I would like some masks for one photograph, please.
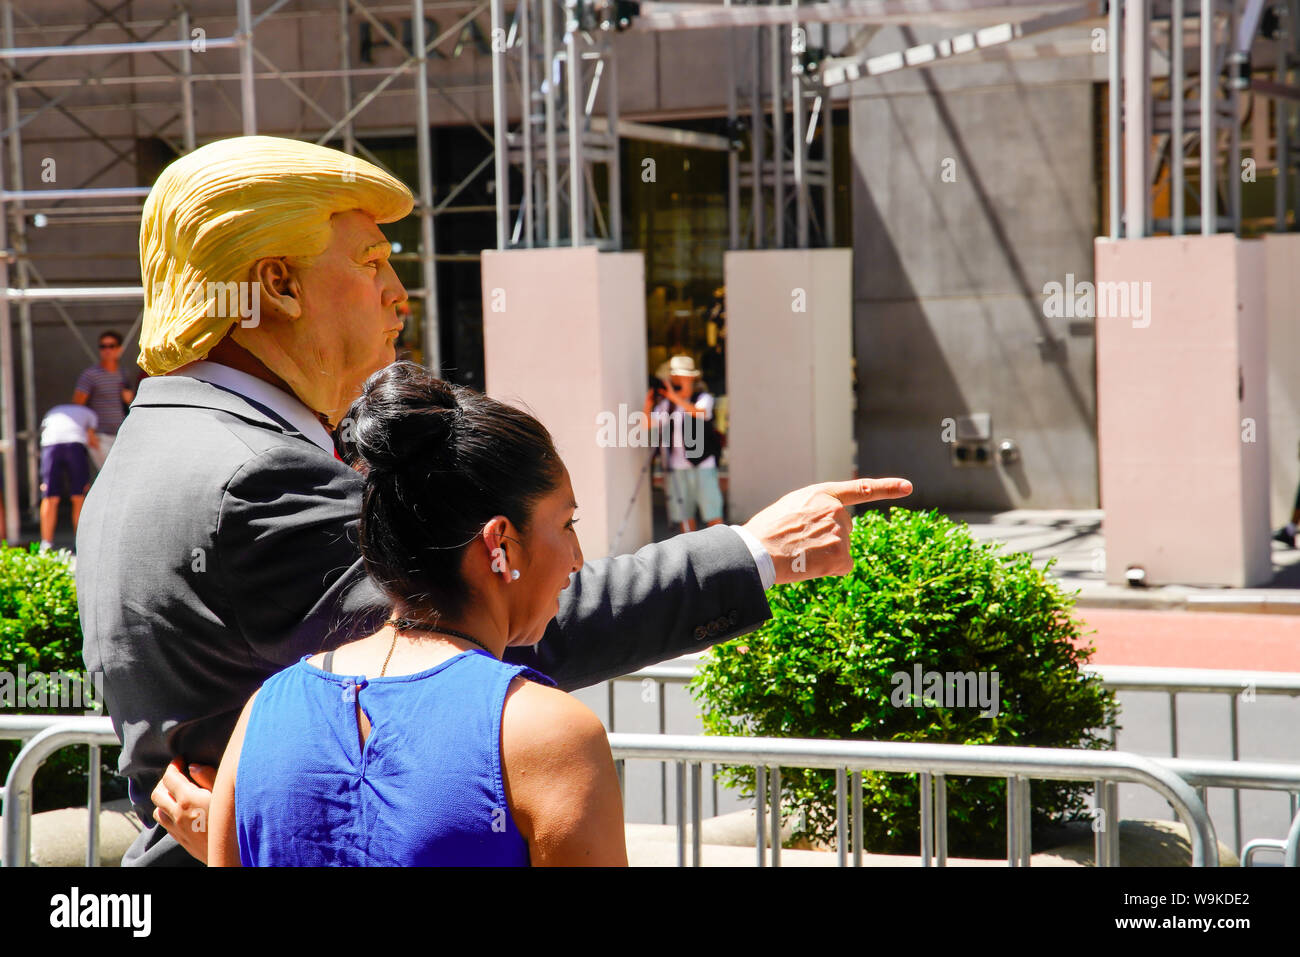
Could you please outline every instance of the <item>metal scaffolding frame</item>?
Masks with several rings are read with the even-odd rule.
[[[641,3],[639,10],[604,0],[520,0],[509,23],[501,0],[493,0],[494,119],[496,138],[509,146],[496,157],[498,249],[575,244],[615,250],[622,247],[619,152],[621,138],[663,142],[728,153],[728,234],[731,249],[832,244],[834,231],[830,92],[803,77],[805,66],[826,47],[829,23],[877,18],[898,6],[893,0],[760,6]],[[687,29],[727,29],[727,137],[619,119],[617,61],[610,35],[616,32],[653,32]],[[741,125],[735,28],[754,27],[755,38],[748,75],[749,120]],[[822,47],[810,51],[805,19],[819,24]],[[522,193],[513,220],[510,169],[517,169]],[[751,131],[748,170],[740,167],[743,128]],[[605,195],[597,194],[595,167],[607,168]],[[748,223],[741,225],[741,190],[750,195]],[[508,119],[512,102],[519,121],[512,127]],[[768,206],[776,212],[768,229],[765,213]],[[605,116],[595,116],[596,105],[604,99]],[[761,69],[769,61],[766,85]],[[787,136],[785,114],[792,115]]]
[[[1300,158],[1290,153],[1288,141],[1289,102],[1300,99],[1300,89],[1289,82],[1290,71],[1300,60],[1300,1],[1286,0],[1272,5],[1279,24],[1271,47],[1259,36],[1266,0],[1114,0],[1108,12],[1112,42],[1109,48],[1109,214],[1111,238],[1172,234],[1232,232],[1239,235],[1242,228],[1241,94],[1248,90],[1277,99],[1276,138],[1278,175],[1275,184],[1274,229],[1286,232],[1290,172]],[[1273,54],[1275,81],[1264,81],[1251,75],[1252,49],[1258,43],[1260,51]],[[1164,167],[1169,169],[1170,216],[1154,217],[1152,205]],[[1153,95],[1153,55],[1162,55],[1168,64],[1168,78],[1161,96]],[[1187,215],[1187,170],[1191,166],[1199,175],[1198,214]]]
[[[493,101],[496,138],[509,144],[496,163],[498,249],[571,244],[621,249],[617,148],[619,138],[660,140],[729,153],[728,228],[730,249],[830,246],[835,233],[831,96],[836,86],[893,69],[932,65],[951,56],[973,53],[1098,15],[1103,1],[962,0],[959,6],[937,0],[841,0],[837,2],[707,3],[622,2],[618,0],[521,0],[508,21],[503,0],[493,0]],[[726,28],[728,137],[629,123],[617,117],[617,72],[611,34]],[[984,27],[976,32],[870,59],[858,55],[881,25],[955,23]],[[859,29],[837,56],[829,56],[830,26],[837,23],[858,24]],[[736,30],[755,31],[748,64],[737,64]],[[594,168],[602,163],[610,170],[604,197],[597,195]],[[522,184],[512,219],[511,169]],[[744,165],[739,158],[747,130],[751,157]],[[593,115],[602,93],[606,102],[606,117]],[[1051,52],[1051,55],[1077,55],[1087,48]],[[608,224],[600,209],[609,208]]]
[[[618,145],[623,138],[675,143],[728,153],[728,230],[731,249],[831,245],[834,234],[831,102],[833,88],[858,76],[987,55],[987,49],[1079,18],[1096,7],[1078,0],[834,0],[704,4],[591,0],[518,0],[508,20],[504,0],[394,0],[381,6],[361,0],[302,0],[293,12],[284,0],[228,0],[229,36],[204,38],[205,49],[235,49],[239,68],[233,73],[196,73],[192,45],[192,0],[172,0],[171,16],[144,22],[126,20],[129,3],[93,0],[93,15],[59,44],[16,45],[17,20],[39,26],[11,0],[0,0],[6,148],[0,158],[7,171],[0,186],[0,463],[5,483],[5,535],[17,540],[19,443],[24,441],[29,509],[35,505],[38,450],[31,303],[48,303],[91,359],[97,358],[64,303],[140,299],[144,290],[132,287],[49,287],[29,248],[28,221],[38,215],[51,226],[135,222],[146,189],[95,187],[105,172],[134,158],[68,108],[77,92],[96,86],[177,84],[181,108],[145,134],[164,138],[180,153],[196,148],[194,85],[209,82],[250,134],[257,131],[256,81],[278,81],[314,118],[316,143],[341,137],[345,151],[384,165],[358,140],[354,120],[407,73],[414,87],[420,249],[400,257],[420,261],[422,287],[408,292],[423,300],[426,362],[439,371],[436,261],[466,259],[467,253],[436,253],[435,216],[449,209],[496,213],[498,248],[567,244],[622,248]],[[1183,108],[1151,110],[1149,47],[1163,35],[1175,64],[1170,89],[1183,90],[1183,43],[1168,44],[1169,25],[1192,0],[1114,0],[1109,10],[1111,224],[1116,236],[1126,211],[1129,235],[1145,235],[1158,226],[1150,215],[1150,132],[1168,119],[1168,142],[1193,146],[1200,129],[1230,128],[1229,160],[1238,156],[1233,109],[1240,84],[1216,84],[1220,69],[1252,42],[1260,0],[1220,0],[1222,29],[1206,18],[1199,101],[1176,98]],[[614,33],[726,28],[728,136],[710,135],[620,119]],[[26,189],[22,173],[22,128],[45,113],[56,113],[110,152],[112,159],[74,189]],[[493,130],[488,131],[458,99],[482,88],[444,86],[427,68],[435,49],[489,8],[492,16]],[[273,18],[335,15],[341,27],[337,69],[283,70],[255,43],[258,26]],[[429,91],[444,99],[485,141],[485,157],[435,203],[429,122]],[[135,54],[146,54],[164,70],[123,76],[34,77],[37,66],[55,58],[110,56],[107,67]],[[962,25],[976,31],[868,59],[860,54],[881,25]],[[354,18],[406,57],[397,66],[371,67],[353,64],[348,43]],[[1170,228],[1237,229],[1240,219],[1239,181],[1228,176],[1229,215],[1201,222],[1184,216],[1179,188]],[[449,205],[494,161],[495,209]],[[1253,85],[1284,103],[1300,95],[1287,81],[1298,47],[1280,38],[1277,83]],[[303,80],[339,79],[343,113],[336,117],[303,87]],[[467,11],[435,37],[426,36],[425,12],[435,8]],[[380,17],[403,10],[411,16],[409,48]],[[858,25],[844,48],[831,57],[829,30],[838,22]],[[1288,108],[1280,104],[1279,163],[1287,171],[1294,163],[1285,137]],[[748,64],[738,63],[737,29],[754,30]],[[115,43],[77,42],[103,26],[127,38]],[[24,421],[19,429],[13,363],[20,355]],[[1202,165],[1213,169],[1216,136],[1200,140]],[[1169,149],[1175,180],[1182,180],[1184,151]],[[1035,42],[1032,55],[1077,55],[1080,49],[1053,50]],[[511,197],[510,168],[519,169],[523,195]],[[1213,208],[1215,182],[1207,176],[1201,202]],[[597,193],[596,165],[606,166],[604,203]],[[1124,178],[1142,187],[1121,191],[1121,167],[1141,174]],[[1290,33],[1295,33],[1297,0],[1286,0]],[[1169,15],[1149,15],[1153,3],[1172,4]],[[1287,176],[1280,176],[1278,204],[1285,210]],[[238,102],[227,96],[222,83],[239,83]],[[19,335],[15,353],[12,312],[16,312]],[[746,136],[751,157],[740,162]],[[359,96],[355,84],[374,84]],[[520,120],[508,120],[511,101]]]
[[[208,83],[240,119],[243,134],[257,133],[256,80],[276,79],[319,120],[321,132],[305,137],[322,144],[341,135],[345,151],[387,168],[358,140],[354,122],[361,111],[404,75],[411,73],[415,96],[414,133],[419,173],[414,211],[420,218],[420,249],[394,258],[419,261],[422,286],[407,293],[424,301],[423,331],[426,365],[440,371],[436,260],[463,260],[463,254],[436,254],[434,218],[446,209],[483,212],[482,207],[456,207],[451,204],[491,161],[495,141],[456,96],[474,94],[474,88],[451,90],[428,72],[428,58],[486,8],[489,0],[431,0],[427,7],[466,9],[453,24],[434,37],[425,37],[426,0],[387,4],[381,12],[408,11],[413,29],[409,49],[363,0],[323,0],[316,10],[284,12],[289,0],[269,0],[255,13],[252,0],[232,0],[226,13],[208,19],[234,21],[230,36],[203,37],[201,50],[232,49],[238,52],[237,73],[195,73],[191,0],[172,0],[171,15],[140,26],[121,14],[127,3],[94,4],[83,24],[57,45],[18,46],[15,26],[41,27],[12,1],[0,3],[6,148],[0,160],[7,169],[0,186],[0,380],[0,468],[5,484],[4,533],[8,541],[20,536],[19,463],[26,464],[27,510],[35,512],[39,455],[31,304],[48,303],[91,361],[98,357],[64,304],[73,301],[142,301],[143,288],[114,286],[49,287],[28,247],[28,221],[38,215],[51,227],[137,222],[147,188],[95,188],[92,184],[116,165],[136,159],[69,109],[66,102],[86,87],[125,84],[178,84],[180,111],[143,134],[163,137],[181,154],[198,146],[193,93],[196,82]],[[22,180],[22,129],[38,116],[54,110],[114,157],[75,189],[26,189]],[[256,29],[271,17],[321,15],[336,12],[340,24],[339,69],[284,71],[256,45]],[[429,90],[450,103],[486,139],[487,157],[435,203],[429,121]],[[160,74],[107,77],[84,75],[33,79],[33,70],[51,58],[110,56],[100,72],[135,54],[148,54],[165,68]],[[357,16],[383,41],[409,54],[397,66],[354,67],[350,54],[350,23]],[[301,80],[332,77],[341,81],[343,116],[335,117],[303,88]],[[17,312],[24,417],[19,429],[14,375],[13,311]],[[99,27],[109,27],[127,39],[112,43],[78,43]],[[378,81],[364,95],[354,98],[354,83],[363,77]],[[221,87],[237,81],[240,94],[236,103]],[[166,133],[179,120],[179,137]],[[127,338],[140,327],[140,313]]]

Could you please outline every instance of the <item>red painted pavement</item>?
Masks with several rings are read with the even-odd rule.
[[[1300,615],[1172,611],[1135,611],[1105,608],[1075,608],[1075,616],[1085,622],[1084,632],[1096,629],[1096,633],[1085,637],[1097,647],[1092,664],[1300,672]]]

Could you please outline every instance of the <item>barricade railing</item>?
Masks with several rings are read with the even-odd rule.
[[[1251,701],[1257,695],[1300,697],[1300,674],[1238,670],[1193,669],[1106,665],[1084,665],[1082,671],[1099,677],[1108,690],[1165,693],[1169,699],[1170,735],[1170,756],[1178,758],[1178,718],[1177,695],[1199,693],[1225,694],[1230,696],[1231,763],[1240,762],[1239,703],[1246,694]],[[697,673],[696,661],[685,659],[655,665],[611,680],[606,688],[610,732],[615,730],[615,685],[619,682],[639,682],[644,686],[655,685],[658,708],[658,733],[666,734],[666,708],[663,692],[668,684],[687,684]],[[1242,842],[1241,790],[1262,787],[1257,784],[1231,784],[1221,779],[1211,781],[1208,777],[1199,784],[1204,801],[1204,787],[1222,787],[1233,791],[1233,848],[1245,861],[1245,848]],[[1288,820],[1294,820],[1300,807],[1300,786],[1269,788],[1288,792]],[[667,816],[665,771],[663,781],[663,818]],[[1116,732],[1111,730],[1111,748],[1117,747]]]
[[[7,867],[28,865],[30,861],[30,833],[32,809],[32,782],[37,770],[50,755],[64,747],[77,744],[89,744],[87,866],[97,866],[99,862],[100,767],[100,747],[119,744],[110,719],[106,717],[80,717],[61,715],[0,715],[0,739],[18,739],[26,742],[10,768],[4,785],[2,826],[3,846],[0,863]]]
[[[1118,823],[1114,814],[1107,812],[1119,782],[1145,785],[1167,799],[1188,831],[1193,866],[1218,866],[1218,845],[1208,813],[1195,790],[1175,772],[1148,758],[1124,752],[973,745],[615,733],[608,736],[622,782],[627,759],[670,761],[676,765],[677,849],[679,866],[685,866],[687,841],[686,774],[689,763],[692,785],[690,840],[693,866],[701,863],[701,764],[755,767],[756,853],[759,866],[766,864],[766,846],[770,846],[772,866],[781,864],[781,767],[835,770],[837,786],[836,845],[839,865],[846,866],[850,844],[855,867],[861,865],[864,833],[861,776],[864,771],[918,773],[920,780],[920,829],[922,866],[947,863],[946,776],[1003,777],[1007,780],[1007,857],[1009,866],[1029,866],[1031,851],[1030,824],[1030,780],[1093,782],[1104,816],[1094,838],[1098,866],[1119,865]],[[848,801],[852,802],[852,833],[848,827]],[[770,818],[770,841],[764,819]]]
[[[1119,783],[1141,783],[1163,795],[1189,830],[1195,864],[1218,865],[1217,840],[1204,803],[1206,786],[1284,790],[1293,793],[1300,789],[1300,766],[1254,762],[1152,758],[1112,751],[797,739],[610,734],[621,783],[626,759],[672,761],[677,769],[678,863],[686,863],[686,765],[690,762],[693,863],[700,863],[701,764],[752,765],[756,770],[756,850],[760,866],[764,863],[766,800],[771,799],[772,864],[779,865],[781,839],[780,768],[787,767],[834,769],[837,773],[837,846],[841,866],[852,844],[855,865],[860,865],[862,828],[861,772],[866,770],[920,774],[922,864],[945,866],[947,857],[946,775],[1006,777],[1008,784],[1008,862],[1013,866],[1029,865],[1030,780],[1093,781],[1102,818],[1095,844],[1097,866],[1119,865],[1116,788]],[[28,741],[8,772],[3,794],[4,866],[23,866],[29,862],[32,784],[36,771],[49,755],[70,744],[90,744],[92,770],[98,770],[98,748],[118,743],[109,718],[100,717],[0,716],[0,737]],[[91,773],[88,795],[89,831],[87,866],[98,864],[99,775]],[[1283,851],[1285,865],[1296,866],[1300,834],[1300,814],[1295,816],[1286,842],[1251,842]],[[852,781],[853,840],[847,840],[846,793]]]

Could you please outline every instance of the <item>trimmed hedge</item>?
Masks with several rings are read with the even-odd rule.
[[[26,548],[0,546],[0,670],[9,676],[0,680],[0,714],[87,714],[84,707],[60,707],[60,691],[66,700],[68,685],[60,683],[54,673],[81,675],[86,670],[81,653],[83,638],[79,620],[75,583],[68,551],[42,551],[34,544]],[[85,805],[88,783],[87,748],[79,746],[64,749],[51,756],[37,773],[34,785],[34,811]],[[102,800],[126,797],[126,781],[115,773],[120,747],[101,748]],[[21,747],[21,742],[0,740],[0,772],[5,775]],[[47,702],[44,707],[29,705],[31,697],[39,702],[42,696]],[[38,683],[30,680],[34,671],[46,675]],[[20,674],[28,679],[17,687]]]
[[[851,574],[776,587],[768,595],[774,617],[759,631],[714,647],[691,684],[708,734],[1106,749],[1118,714],[1114,695],[1080,670],[1094,649],[1082,641],[1081,624],[1070,616],[1074,600],[1024,553],[1003,554],[1000,544],[975,542],[968,528],[937,513],[894,508],[887,514],[875,510],[855,518],[850,537],[855,566]],[[998,778],[949,778],[948,783],[949,848],[955,856],[995,857],[1005,853],[1006,781]],[[862,775],[866,850],[884,853],[916,853],[919,849],[919,776],[869,772]],[[782,769],[783,802],[802,809],[803,836],[829,844],[834,838],[836,813],[835,772]],[[1089,785],[1033,781],[1031,793],[1033,828],[1083,817]],[[971,675],[991,694],[996,676],[997,706],[982,708],[953,695],[964,681],[947,682],[948,673]],[[755,783],[752,768],[720,769],[719,780],[751,797]],[[918,667],[924,680],[932,673],[946,677],[942,687],[928,680],[913,688]]]

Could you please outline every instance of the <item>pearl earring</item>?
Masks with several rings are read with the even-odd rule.
[[[512,571],[512,580],[516,580],[520,578],[520,572],[517,568]]]

